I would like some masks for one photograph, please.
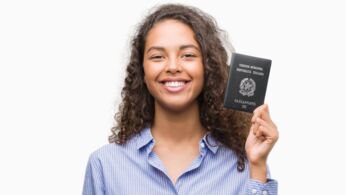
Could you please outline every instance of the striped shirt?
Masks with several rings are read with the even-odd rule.
[[[247,163],[243,172],[237,171],[237,158],[234,152],[218,142],[208,132],[200,141],[200,154],[182,174],[180,175],[175,184],[170,180],[163,164],[153,150],[155,142],[151,133],[150,128],[145,128],[138,134],[132,138],[124,145],[120,145],[112,143],[102,147],[90,155],[86,170],[83,191],[83,195],[208,195],[261,195],[277,195],[277,182],[268,176],[268,182],[264,184],[249,178],[249,168]]]

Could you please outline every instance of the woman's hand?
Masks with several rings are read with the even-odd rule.
[[[266,182],[266,164],[267,158],[271,150],[278,139],[278,131],[276,126],[271,119],[269,113],[268,105],[265,104],[260,106],[254,110],[252,119],[251,121],[252,123],[245,147],[250,166],[250,172],[251,178],[256,179],[263,182]]]

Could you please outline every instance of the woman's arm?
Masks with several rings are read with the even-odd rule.
[[[104,185],[102,172],[101,165],[98,159],[95,155],[90,155],[85,175],[85,177],[83,189],[83,195],[104,195]]]
[[[253,117],[251,121],[252,123],[249,134],[247,139],[245,148],[246,148],[247,157],[249,162],[250,174],[250,180],[248,185],[248,189],[250,194],[277,194],[277,182],[274,180],[268,180],[267,177],[268,173],[267,166],[267,158],[271,150],[278,139],[279,134],[276,126],[270,117],[269,112],[268,106],[269,105],[265,104],[255,109]]]

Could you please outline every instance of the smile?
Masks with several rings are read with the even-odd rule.
[[[170,82],[166,82],[162,83],[166,86],[171,87],[179,87],[185,85],[186,82],[182,81],[171,81]]]
[[[173,93],[177,93],[183,91],[189,83],[191,81],[165,81],[161,82],[161,83],[164,89],[168,92]]]

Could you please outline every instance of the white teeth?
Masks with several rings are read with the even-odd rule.
[[[171,81],[173,82],[165,82],[164,85],[170,87],[177,87],[181,86],[185,84],[185,82]]]

